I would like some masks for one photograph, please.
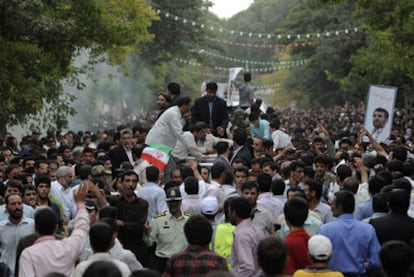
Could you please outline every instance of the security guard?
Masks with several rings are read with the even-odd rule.
[[[148,238],[147,243],[150,247],[156,241],[155,258],[155,267],[161,274],[163,273],[167,262],[170,257],[182,250],[188,245],[184,233],[184,226],[187,220],[190,216],[190,214],[181,211],[181,194],[179,188],[173,187],[168,189],[166,199],[169,210],[156,216],[151,224],[151,231]]]

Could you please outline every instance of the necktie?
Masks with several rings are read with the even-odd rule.
[[[209,108],[209,127],[212,128],[213,128],[212,115],[213,106],[213,102],[211,101],[208,102]]]

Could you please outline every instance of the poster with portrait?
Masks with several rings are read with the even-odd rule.
[[[397,93],[397,87],[390,87],[375,85],[370,85],[368,95],[368,99],[365,116],[365,127],[370,133],[378,142],[382,142],[386,143],[389,138],[391,132],[393,119],[393,114]]]

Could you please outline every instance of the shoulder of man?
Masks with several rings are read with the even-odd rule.
[[[196,98],[194,101],[194,105],[197,103],[198,104],[202,103],[204,101],[208,101],[207,96],[203,96]]]
[[[183,212],[184,217],[190,217],[193,215],[189,212],[185,211],[186,212]]]
[[[167,212],[162,212],[154,216],[154,219],[160,218],[166,216],[167,214]]]

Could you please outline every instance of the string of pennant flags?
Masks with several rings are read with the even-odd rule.
[[[221,27],[211,25],[194,21],[183,17],[178,16],[160,9],[154,9],[158,14],[166,18],[170,18],[176,21],[180,21],[185,24],[189,24],[192,26],[197,27],[203,29],[208,29],[212,31],[217,31],[220,33],[229,34],[235,36],[257,38],[265,38],[269,39],[273,38],[280,39],[299,39],[322,38],[327,38],[332,36],[345,35],[350,35],[353,33],[359,32],[359,27],[352,27],[344,29],[336,30],[332,30],[321,32],[306,33],[298,34],[300,33],[286,34],[279,34],[259,33],[246,31],[232,30],[228,30]]]
[[[273,44],[269,43],[269,44],[250,43],[234,41],[222,40],[224,39],[209,37],[205,37],[205,39],[213,43],[217,44],[221,44],[227,46],[240,48],[244,48],[267,49],[285,49],[300,48],[307,47],[316,46],[320,44],[320,42],[314,41],[301,42],[284,44]],[[182,32],[190,36],[191,36],[191,32],[188,32],[184,30]],[[168,28],[172,26],[166,26]]]
[[[316,42],[305,42],[301,43],[285,44],[253,44],[236,42],[223,40],[215,38],[208,39],[212,42],[216,42],[227,46],[239,47],[244,48],[250,48],[271,49],[276,49],[295,48],[313,46],[318,45],[318,43]]]
[[[248,70],[252,72],[263,72],[263,73],[289,69],[297,67],[302,66],[308,63],[309,61],[307,58],[306,60],[302,60],[299,62],[288,64],[273,66],[269,67],[249,68]],[[205,65],[200,64],[200,63],[179,58],[176,58],[175,61],[184,64],[186,64],[197,67],[205,67]],[[224,71],[228,72],[228,67],[226,67],[214,66],[213,69],[217,71]]]
[[[204,78],[210,78],[210,80],[219,81],[223,81],[227,80],[228,76],[227,74],[216,74],[203,72],[199,71],[191,70],[185,70],[186,72],[190,74],[202,76]],[[278,87],[282,86],[281,85],[281,83],[272,83],[274,84],[260,85],[255,85],[256,89],[270,89]]]
[[[263,85],[257,85],[256,88],[259,89],[270,89],[278,87],[282,86],[281,85],[281,83],[273,83],[275,84]]]
[[[291,65],[302,64],[305,60],[285,61],[270,62],[262,61],[247,60],[225,56],[208,51],[204,50],[200,50],[199,53],[214,57],[220,59],[237,63],[249,64],[256,65]]]

